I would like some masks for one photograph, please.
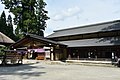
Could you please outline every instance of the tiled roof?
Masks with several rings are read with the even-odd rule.
[[[95,24],[82,26],[71,28],[59,30],[54,31],[54,33],[48,36],[47,37],[47,38],[51,38],[65,36],[75,35],[82,34],[93,33],[98,32],[109,31],[116,30],[120,30],[120,20],[117,20],[113,21],[106,22]]]
[[[120,37],[107,37],[105,38],[99,38],[89,39],[75,40],[64,41],[60,41],[60,43],[67,45],[69,46],[67,47],[85,47],[98,46],[107,46],[120,45]]]

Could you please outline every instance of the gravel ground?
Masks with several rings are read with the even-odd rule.
[[[19,66],[0,67],[0,80],[120,80],[120,68],[114,67],[108,67],[92,66],[75,65],[59,64],[49,64],[44,62],[40,62],[40,61],[38,62],[31,62],[30,65],[27,61],[28,64],[19,65]]]

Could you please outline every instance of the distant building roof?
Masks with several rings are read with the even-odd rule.
[[[46,37],[48,38],[52,38],[56,37],[67,36],[81,34],[93,33],[98,32],[109,31],[116,30],[120,30],[120,20],[114,20],[116,21],[112,21],[100,23],[89,25],[82,26],[71,28],[59,30],[54,31],[54,33]]]
[[[6,44],[15,43],[15,42],[4,34],[0,32],[0,44]]]
[[[86,47],[99,46],[107,46],[120,45],[120,37],[107,37],[105,38],[99,38],[89,39],[75,40],[64,41],[60,41],[60,43],[67,45],[69,46],[67,47]]]

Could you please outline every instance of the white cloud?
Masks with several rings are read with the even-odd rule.
[[[64,15],[56,14],[52,19],[55,21],[60,20],[64,20],[65,15],[64,17]]]
[[[51,17],[52,20],[57,21],[66,19],[73,16],[77,16],[81,11],[79,7],[76,6],[72,8],[68,8],[67,10],[62,11],[59,13],[53,16],[53,18]]]

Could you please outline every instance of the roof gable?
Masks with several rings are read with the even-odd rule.
[[[58,42],[47,39],[44,37],[36,35],[30,34],[26,34],[26,36],[22,39],[19,40],[15,43],[11,45],[12,48],[16,48],[28,46],[31,44],[36,43],[38,46],[40,43],[41,47],[43,45],[50,45],[48,44],[55,45],[62,45],[67,46],[61,43],[58,43]]]

